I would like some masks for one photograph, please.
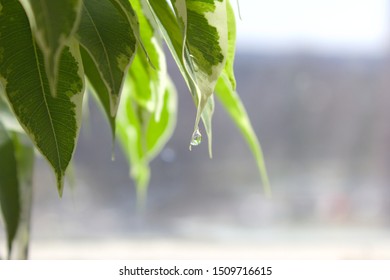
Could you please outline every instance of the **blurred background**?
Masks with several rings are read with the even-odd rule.
[[[196,111],[185,84],[173,62],[169,58],[169,70],[178,89],[179,105],[177,127],[173,136],[159,157],[152,162],[152,176],[145,209],[141,212],[136,210],[134,184],[129,178],[128,166],[117,145],[116,160],[111,162],[111,141],[109,127],[96,105],[90,104],[90,126],[84,125],[75,157],[75,185],[66,187],[63,199],[58,198],[54,178],[47,164],[41,158],[37,163],[30,257],[36,259],[143,259],[153,258],[200,259],[220,258],[251,259],[390,259],[390,0],[240,0],[241,21],[237,16],[238,37],[235,67],[238,89],[263,148],[273,190],[272,198],[265,197],[254,160],[245,142],[223,109],[217,104],[214,120],[214,158],[209,160],[206,142],[190,152],[188,147]],[[238,11],[236,1],[232,0],[233,7]]]

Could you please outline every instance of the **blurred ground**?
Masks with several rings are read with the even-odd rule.
[[[388,231],[369,230],[360,228],[338,229],[303,227],[293,229],[265,229],[252,233],[252,238],[236,238],[232,235],[228,238],[198,238],[194,239],[184,238],[133,238],[82,239],[60,240],[36,240],[32,243],[31,252],[31,259],[161,259],[313,259],[317,260],[342,259],[390,259],[390,243]],[[220,227],[218,231],[224,231],[223,236],[233,229]]]

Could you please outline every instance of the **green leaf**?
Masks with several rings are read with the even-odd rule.
[[[213,157],[212,150],[212,119],[214,112],[215,103],[214,101],[214,97],[213,95],[208,98],[207,103],[203,110],[202,115],[202,119],[207,136],[208,140],[208,145],[209,157],[211,158]],[[190,149],[191,151],[191,147],[190,145]]]
[[[167,2],[168,1],[152,0],[147,0],[150,10],[155,19],[170,50],[179,68],[183,75],[184,79],[188,80],[187,79],[187,75],[185,71],[183,62],[182,58],[183,42],[183,35],[176,19],[175,15]]]
[[[151,12],[154,18],[157,23],[170,51],[178,66],[180,71],[188,86],[196,105],[198,100],[197,91],[198,91],[197,86],[192,76],[186,71],[184,58],[183,53],[185,46],[183,45],[184,39],[184,35],[179,25],[175,15],[172,10],[167,1],[151,0],[147,1]]]
[[[72,157],[77,140],[80,125],[83,91],[83,70],[78,51],[78,44],[74,43],[70,46],[66,46],[62,52],[59,64],[59,72],[56,99],[50,93],[48,78],[45,71],[43,53],[34,41],[25,12],[18,1],[8,0],[0,0],[0,4],[3,6],[0,16],[0,56],[0,80],[13,111],[23,128],[36,146],[46,158],[54,169],[57,179],[57,184],[60,195],[62,195],[63,187],[63,178],[67,167]]]
[[[164,53],[159,35],[152,23],[145,15],[141,1],[135,0],[133,2],[133,6],[138,16],[140,28],[142,32],[140,40],[142,40],[144,47],[143,53],[138,49],[137,54],[130,69],[129,73],[132,78],[139,80],[134,84],[138,87],[135,93],[135,97],[138,103],[151,112],[155,110],[155,116],[156,120],[159,120],[164,102],[163,100],[168,82],[168,78],[166,62]],[[152,64],[148,61],[151,60]]]
[[[229,0],[227,0],[227,13],[228,35],[228,42],[227,57],[226,64],[224,70],[229,79],[231,85],[233,90],[236,90],[236,82],[234,72],[234,62],[236,46],[236,26],[235,15],[232,7]]]
[[[82,16],[77,34],[80,42],[83,47],[81,51],[86,75],[91,83],[101,102],[111,125],[113,133],[115,130],[114,121],[118,107],[121,92],[125,76],[135,53],[136,47],[136,41],[132,27],[128,17],[120,6],[117,1],[103,0],[91,0],[84,1],[82,9]]]
[[[122,146],[126,156],[130,164],[130,175],[136,183],[137,193],[139,199],[144,199],[146,187],[148,183],[150,175],[150,170],[145,156],[142,137],[142,124],[136,111],[137,111],[136,103],[132,100],[128,91],[124,90],[121,100],[121,105],[119,108],[116,120],[117,130],[117,136]]]
[[[56,95],[56,89],[58,78],[58,70],[59,60],[63,49],[69,42],[70,37],[74,34],[79,22],[82,0],[62,0],[58,1],[48,0],[21,0],[27,11],[31,11],[33,13],[27,13],[32,24],[35,38],[44,55],[45,67],[51,91],[53,95]]]
[[[17,164],[14,151],[14,146],[12,141],[1,122],[0,125],[0,199],[0,204],[5,223],[7,234],[7,241],[8,255],[10,259],[12,248],[12,244],[17,232],[19,222],[20,214],[19,187],[17,168]]]
[[[30,235],[30,228],[33,192],[32,187],[33,182],[34,156],[34,149],[31,142],[25,134],[21,134],[13,133],[13,140],[15,151],[15,156],[17,164],[19,186],[20,216],[17,233],[14,242],[12,255],[12,259],[28,259],[28,254]]]
[[[227,13],[228,35],[228,41],[227,58],[225,67],[217,83],[215,91],[218,98],[233,120],[241,132],[248,144],[255,158],[265,191],[267,195],[271,194],[270,186],[266,168],[262,151],[260,144],[254,131],[246,111],[239,96],[235,90],[236,88],[236,82],[233,68],[236,42],[236,25],[234,12],[230,4],[230,1],[227,1]]]
[[[247,142],[255,158],[261,178],[263,183],[264,189],[267,195],[271,194],[270,186],[262,150],[256,135],[253,129],[250,121],[246,111],[236,91],[234,91],[230,81],[228,75],[224,72],[219,79],[216,86],[216,94],[218,98],[240,130]]]
[[[128,159],[130,163],[130,175],[136,183],[138,199],[141,203],[145,200],[146,190],[150,176],[150,170],[149,163],[162,149],[172,134],[176,121],[176,111],[177,103],[176,92],[171,82],[169,82],[163,96],[163,106],[159,120],[155,116],[155,112],[150,112],[138,104],[134,96],[137,89],[135,85],[136,82],[130,78],[126,81],[127,84],[122,97],[117,119],[117,129],[118,137]]]
[[[208,100],[212,96],[216,82],[225,65],[227,50],[227,22],[226,2],[221,0],[199,1],[188,1],[180,0],[172,1],[172,5],[176,13],[174,13],[169,5],[165,1],[153,0],[148,1],[156,19],[160,24],[163,35],[190,90],[198,111],[196,116],[193,136],[198,130],[198,123],[202,117],[209,139],[209,150],[210,156],[212,155],[211,146],[211,121],[213,109],[212,102]],[[203,113],[206,108],[207,112]]]
[[[178,66],[181,73],[189,88],[196,105],[198,102],[198,94],[197,96],[198,89],[193,77],[186,70],[183,52],[185,50],[184,39],[184,34],[179,25],[176,17],[172,10],[167,1],[153,0],[148,0],[147,2],[151,13],[156,21],[165,40],[169,49],[171,52],[175,61]]]
[[[132,28],[133,32],[138,44],[140,45],[144,53],[148,59],[150,61],[149,56],[147,51],[142,40],[142,35],[140,31],[140,24],[136,13],[134,9],[133,10],[133,5],[139,5],[135,2],[139,0],[130,1],[132,2],[131,4],[129,0],[110,0],[118,7],[119,7],[126,16]]]
[[[32,184],[34,160],[34,150],[32,144],[24,133],[8,133],[0,120],[0,203],[7,230],[8,257],[14,259],[27,259],[29,239],[31,214],[32,196]]]
[[[147,157],[149,161],[155,158],[163,148],[170,138],[173,132],[176,123],[177,105],[177,96],[176,91],[172,83],[169,81],[168,85],[165,92],[164,91],[162,109],[160,113],[160,117],[156,119],[156,112],[151,116],[148,124],[146,127],[146,145]]]
[[[199,95],[198,111],[195,126],[196,131],[198,123],[203,110],[206,105],[209,98],[214,92],[215,85],[221,73],[225,66],[227,51],[228,38],[227,25],[226,0],[205,1],[199,0],[186,0],[187,15],[186,30],[186,41],[185,43],[188,47],[187,59],[190,63],[187,67],[187,71],[193,73],[200,92]]]
[[[181,56],[182,70],[188,78],[186,80],[197,108],[197,113],[195,121],[194,131],[193,131],[189,149],[192,150],[192,147],[200,144],[202,140],[202,135],[198,125],[200,117],[201,117],[205,128],[208,140],[209,155],[212,159],[212,118],[214,110],[214,100],[211,95],[206,104],[203,104],[201,109],[201,102],[207,100],[202,98],[202,93],[198,85],[193,59],[193,57],[189,52],[187,41],[188,24],[187,5],[186,0],[171,0],[172,5],[179,25],[182,33],[181,41],[181,50],[179,54]]]
[[[176,94],[170,81],[167,71],[165,58],[159,38],[155,31],[155,28],[144,13],[141,1],[133,1],[133,6],[138,16],[141,31],[141,39],[144,45],[143,51],[139,48],[129,71],[125,89],[117,119],[118,137],[127,156],[131,167],[130,175],[135,181],[139,203],[143,203],[145,196],[150,176],[150,170],[149,163],[162,148],[172,133],[176,119]],[[151,58],[153,65],[150,62]]]
[[[87,76],[88,82],[87,87],[94,93],[94,97],[98,99],[101,106],[106,115],[108,121],[110,126],[113,138],[115,134],[115,120],[116,114],[111,116],[110,101],[110,94],[106,85],[104,81],[103,81],[94,61],[92,59],[90,55],[85,49],[84,47],[80,46],[80,51],[83,63],[84,70]]]

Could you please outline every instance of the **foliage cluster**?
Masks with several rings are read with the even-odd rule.
[[[214,108],[214,93],[241,131],[255,156],[264,185],[269,186],[260,147],[244,108],[235,90],[236,86],[233,70],[236,34],[234,13],[228,0],[18,0],[0,0],[0,202],[8,237],[8,249],[10,257],[14,239],[18,236],[28,244],[28,229],[31,201],[32,175],[35,148],[46,159],[54,171],[60,196],[63,192],[65,175],[76,146],[82,117],[83,101],[89,93],[99,102],[111,128],[113,140],[117,137],[130,163],[130,174],[136,184],[139,197],[143,197],[150,178],[149,163],[160,151],[171,135],[176,122],[177,100],[176,92],[168,74],[163,48],[165,42],[187,84],[197,110],[190,145],[199,145],[202,137],[199,127],[201,121],[208,138],[210,157],[212,153],[212,128],[211,124]]]

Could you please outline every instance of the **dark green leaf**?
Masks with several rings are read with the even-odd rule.
[[[82,0],[30,0],[21,0],[27,11],[31,10],[26,6],[30,5],[32,13],[28,13],[28,15],[32,24],[35,38],[43,53],[45,62],[45,67],[52,94],[56,95],[56,87],[58,79],[58,68],[61,52],[75,31],[79,22]]]
[[[121,92],[125,76],[132,60],[136,49],[136,41],[132,27],[127,15],[117,1],[105,0],[91,0],[84,1],[82,9],[82,16],[77,34],[80,42],[83,47],[82,54],[86,74],[95,91],[99,97],[114,132],[115,130],[114,121],[118,107]]]
[[[55,171],[59,193],[62,194],[63,188],[63,178],[67,167],[72,157],[77,140],[80,125],[83,91],[83,74],[78,51],[78,44],[73,44],[65,47],[61,55],[59,66],[59,72],[57,88],[57,95],[55,99],[50,93],[49,84],[44,65],[44,60],[42,52],[34,42],[27,17],[24,10],[18,1],[8,0],[0,0],[2,8],[0,15],[0,70],[0,80],[14,113],[22,126],[35,145],[47,159]]]
[[[8,255],[11,256],[12,248],[12,244],[17,232],[20,216],[19,184],[18,180],[17,165],[14,146],[12,141],[1,122],[0,124],[0,195],[0,204],[5,223],[7,234]]]
[[[31,142],[26,135],[22,134],[13,133],[13,140],[15,151],[15,156],[17,164],[18,178],[19,183],[20,215],[19,223],[17,232],[13,246],[12,259],[28,259],[28,254],[30,235],[30,228],[32,204],[33,191],[32,187],[33,183],[34,155],[34,149]]]
[[[99,100],[104,112],[105,112],[107,118],[110,125],[111,130],[113,137],[115,134],[115,115],[111,115],[110,108],[110,94],[107,87],[105,83],[102,79],[100,73],[90,55],[85,49],[84,47],[80,46],[80,51],[83,63],[84,70],[87,76],[88,80],[90,84],[89,89],[91,89],[95,95],[94,96]]]

